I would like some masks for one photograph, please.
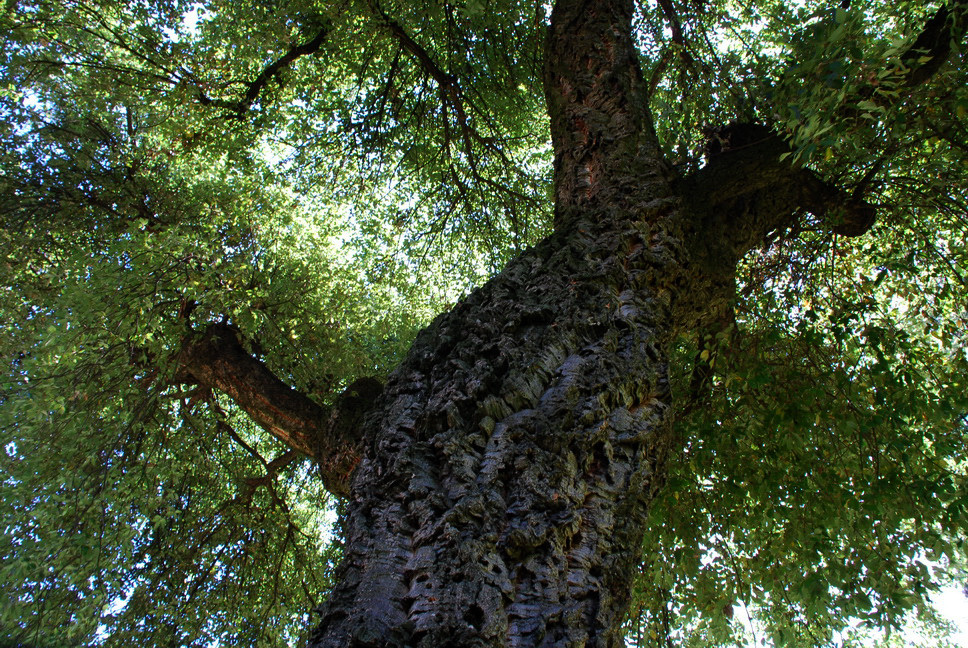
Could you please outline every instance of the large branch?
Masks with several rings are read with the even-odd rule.
[[[187,341],[180,355],[179,380],[186,382],[191,381],[225,393],[258,424],[287,446],[317,461],[325,488],[334,494],[346,496],[349,490],[349,477],[361,458],[361,439],[359,429],[362,418],[382,389],[380,383],[374,379],[360,379],[350,385],[331,410],[323,407],[279,379],[261,362],[246,352],[233,328],[225,325],[212,325],[203,333]]]
[[[711,263],[733,265],[746,252],[760,244],[769,233],[791,225],[797,214],[806,211],[814,214],[835,233],[846,236],[858,236],[868,231],[874,221],[875,208],[826,181],[808,169],[793,163],[788,145],[767,127],[753,124],[737,124],[719,132],[729,132],[726,148],[712,153],[706,167],[680,181],[680,190],[696,219],[694,242],[697,254]]]
[[[968,0],[951,0],[926,21],[921,31],[915,39],[899,56],[898,61],[891,63],[892,69],[856,89],[856,99],[845,109],[846,117],[859,120],[865,111],[855,108],[859,101],[870,101],[885,108],[903,101],[908,91],[929,81],[949,59],[953,50],[953,43],[964,43],[968,28]]]
[[[630,202],[643,176],[661,176],[665,170],[648,107],[648,88],[638,64],[639,54],[632,35],[631,23],[634,10],[633,0],[603,0],[588,2],[559,0],[554,5],[546,43],[544,85],[550,121],[554,158],[556,228],[560,228],[570,216],[598,205],[608,204],[633,208]]]
[[[905,87],[912,87],[925,82],[933,76],[949,58],[951,54],[953,41],[963,41],[968,27],[968,0],[952,0],[949,4],[942,6],[926,24],[916,40],[900,58],[906,70],[898,84]]]
[[[747,251],[759,244],[770,232],[791,224],[796,214],[805,211],[813,213],[834,233],[846,236],[858,236],[868,231],[875,221],[875,208],[864,202],[857,191],[854,196],[825,181],[808,169],[794,163],[787,144],[767,127],[753,124],[736,124],[711,132],[713,146],[708,164],[698,172],[682,180],[681,189],[697,219],[695,242],[696,253],[710,262],[732,264]],[[888,82],[896,88],[910,88],[928,81],[951,56],[953,41],[962,41],[968,29],[968,0],[952,0],[929,19],[916,39],[900,56],[902,65]],[[883,104],[898,101],[898,93],[877,94],[877,102]],[[877,93],[874,85],[860,89],[860,97],[871,98]],[[866,185],[879,167],[878,163],[860,185]]]

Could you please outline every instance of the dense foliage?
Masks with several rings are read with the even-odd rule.
[[[5,639],[39,645],[288,646],[304,640],[309,612],[325,592],[340,546],[332,541],[332,506],[308,461],[287,451],[218,393],[173,382],[185,336],[210,322],[228,322],[277,375],[324,404],[355,377],[387,374],[420,327],[549,231],[550,161],[541,82],[542,4],[494,0],[455,2],[99,2],[12,2],[4,9],[0,96],[0,304],[2,517],[0,630]],[[767,123],[790,138],[797,159],[880,207],[879,221],[866,236],[851,240],[823,231],[807,218],[743,262],[732,322],[682,338],[677,371],[684,448],[653,519],[653,559],[643,564],[629,632],[642,645],[726,645],[744,641],[747,625],[776,645],[848,644],[857,625],[899,627],[964,560],[968,505],[965,477],[968,355],[968,81],[961,49],[927,82],[901,92],[907,51],[940,3],[664,1],[641,3],[637,27],[656,125],[670,161],[681,173],[700,167],[712,127],[738,121]]]

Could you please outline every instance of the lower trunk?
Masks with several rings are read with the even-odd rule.
[[[365,456],[355,475],[346,522],[346,549],[338,584],[326,602],[312,645],[318,648],[342,646],[623,646],[621,628],[648,507],[660,484],[671,439],[666,357],[673,329],[672,281],[681,276],[676,243],[657,223],[667,223],[673,202],[659,197],[619,222],[606,210],[553,236],[512,263],[503,273],[421,333],[403,365],[390,377],[376,414],[367,421]]]

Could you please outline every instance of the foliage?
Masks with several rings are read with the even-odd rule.
[[[100,2],[8,2],[0,88],[0,255],[0,322],[3,528],[0,579],[8,596],[0,626],[13,639],[55,645],[297,645],[339,553],[328,537],[327,498],[307,462],[296,460],[275,471],[267,464],[285,452],[221,396],[170,384],[184,335],[213,321],[231,321],[276,374],[324,403],[357,376],[386,374],[418,328],[547,232],[550,163],[541,87],[542,7],[508,0],[411,3]],[[909,609],[922,612],[945,567],[963,559],[968,507],[965,473],[968,188],[965,184],[968,95],[961,53],[929,82],[898,96],[899,57],[938,4],[861,2],[834,11],[827,3],[709,1],[641,4],[637,27],[657,130],[681,173],[700,168],[703,127],[736,120],[768,122],[789,135],[798,159],[882,208],[875,231],[850,242],[824,232],[808,219],[744,262],[733,324],[683,337],[678,365],[684,447],[658,507],[629,631],[657,641],[710,646],[745,641],[735,617],[744,609],[775,645],[832,645],[849,622],[898,627]],[[278,70],[247,106],[240,103],[264,69],[320,35],[321,46]],[[692,389],[695,363],[712,366],[711,393],[697,401]]]
[[[965,240],[968,215],[964,130],[965,98],[964,67],[950,66],[902,103],[859,99],[862,86],[890,96],[898,58],[932,8],[853,3],[849,11],[821,6],[758,3],[716,20],[727,26],[709,82],[726,79],[707,95],[714,110],[740,120],[766,120],[788,130],[798,156],[842,183],[859,187],[882,210],[877,227],[862,240],[837,239],[808,221],[747,261],[740,278],[734,321],[723,330],[702,332],[682,343],[681,397],[688,402],[692,362],[714,366],[713,393],[679,423],[687,443],[653,517],[652,541],[660,553],[642,566],[635,634],[649,641],[702,645],[749,641],[742,627],[752,624],[761,639],[777,645],[848,645],[839,632],[850,618],[872,627],[901,627],[907,614],[931,614],[928,595],[946,581],[943,572],[964,560],[966,528],[965,436],[966,314]],[[689,21],[700,51],[710,28],[698,17]]]

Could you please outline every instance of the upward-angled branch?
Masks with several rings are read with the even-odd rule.
[[[672,0],[658,0],[658,4],[669,25],[673,46],[665,49],[652,71],[649,79],[648,90],[649,97],[653,94],[662,78],[665,70],[673,56],[678,56],[686,67],[691,67],[695,65],[695,61],[687,48],[681,21]]]
[[[237,101],[230,101],[210,98],[204,91],[199,91],[198,100],[201,104],[229,109],[240,117],[246,113],[257,99],[267,84],[297,59],[301,57],[316,53],[321,47],[329,34],[330,29],[327,25],[320,28],[312,39],[289,49],[283,56],[266,66],[255,79],[246,84],[246,90],[243,96]]]
[[[697,218],[696,254],[716,263],[733,263],[770,232],[790,224],[798,212],[807,211],[817,216],[836,234],[856,236],[866,233],[874,223],[877,210],[863,200],[862,192],[880,168],[882,161],[868,171],[852,195],[825,181],[809,170],[781,157],[791,152],[784,141],[767,127],[753,124],[735,124],[713,132],[718,142],[705,168],[681,181],[681,188]],[[968,29],[968,0],[954,0],[935,13],[912,44],[900,57],[903,65],[890,82],[894,88],[910,88],[928,81],[951,56],[952,42],[963,40]],[[876,101],[882,104],[897,101],[898,92],[878,95]],[[864,86],[859,93],[862,98],[874,97],[875,86]],[[726,140],[720,138],[719,133],[727,133]]]
[[[439,91],[442,109],[446,118],[448,108],[454,112],[464,152],[477,180],[484,180],[477,172],[477,157],[472,145],[475,141],[503,158],[505,153],[489,138],[482,135],[472,124],[467,110],[468,100],[459,83],[457,76],[446,71],[440,66],[431,53],[414,39],[400,23],[389,16],[380,6],[376,0],[370,0],[369,5],[371,11],[380,20],[402,49],[413,57],[425,74],[434,80]],[[444,128],[448,128],[445,120]]]
[[[290,448],[315,459],[319,466],[324,486],[335,494],[344,496],[348,493],[349,477],[361,457],[359,425],[364,415],[381,390],[380,383],[373,379],[361,379],[350,385],[332,409],[324,408],[300,392],[286,385],[261,362],[245,351],[234,329],[226,325],[212,325],[206,331],[187,342],[179,357],[180,364],[178,379],[184,382],[194,382],[225,393],[258,424]]]
[[[286,385],[274,375],[259,361],[247,353],[240,343],[234,330],[224,325],[213,325],[202,335],[187,344],[180,357],[182,368],[204,385],[216,388],[229,396],[258,423],[286,445],[309,456],[315,456],[316,438],[326,414],[325,410],[302,394]]]
[[[679,17],[671,0],[658,0],[658,3],[669,24],[672,37],[672,42],[684,48],[685,44],[683,35],[683,31]]]
[[[912,87],[923,83],[932,77],[948,59],[951,53],[951,45],[953,41],[962,42],[968,29],[968,0],[952,0],[949,4],[942,6],[926,24],[916,40],[900,58],[907,70],[899,85],[906,87]]]
[[[621,186],[638,171],[650,170],[656,176],[664,167],[648,108],[647,86],[638,64],[638,52],[631,36],[632,0],[605,0],[597,2],[556,2],[546,43],[544,85],[550,119],[554,157],[556,228],[569,213],[578,213],[573,207],[586,208],[597,203],[624,204],[634,193],[629,186]]]
[[[901,100],[905,95],[902,89],[912,89],[930,80],[951,56],[953,42],[964,43],[968,28],[968,0],[952,0],[947,4],[941,7],[925,24],[915,40],[899,57],[900,64],[882,79],[860,87],[857,92],[860,98],[872,101],[881,106],[888,106]],[[858,118],[862,111],[854,109],[852,116]],[[892,91],[889,92],[877,92],[882,87]]]

